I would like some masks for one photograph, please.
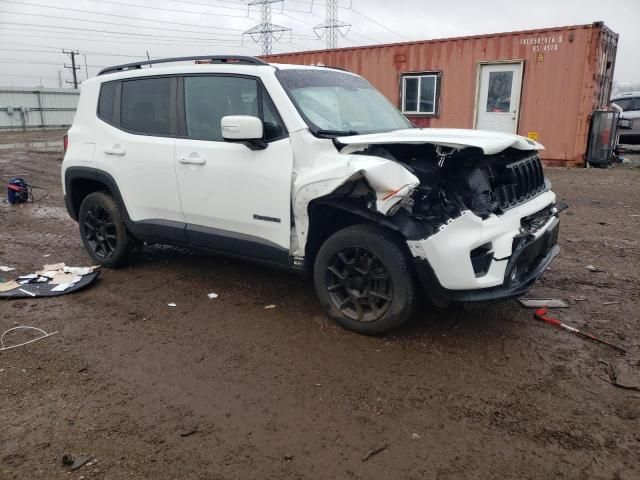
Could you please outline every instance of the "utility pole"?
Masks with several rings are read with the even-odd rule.
[[[61,72],[62,71],[58,70],[58,74],[59,88],[63,88],[63,85]]]
[[[276,25],[272,23],[272,12],[271,8],[273,3],[284,1],[282,0],[249,0],[248,7],[259,5],[261,6],[261,23],[243,33],[243,37],[248,34],[254,42],[262,44],[262,55],[270,55],[272,52],[272,45],[273,41],[277,41],[282,37],[285,32],[289,32],[292,30],[282,26]]]
[[[71,65],[64,64],[64,68],[72,69],[73,81],[67,81],[67,83],[71,83],[74,85],[74,89],[78,89],[77,70],[81,69],[78,65],[76,67],[75,56],[80,54],[78,51],[71,51],[63,50],[63,53],[70,55],[71,59]]]
[[[338,47],[338,39],[340,36],[345,37],[348,33],[352,25],[339,21],[338,16],[339,11],[338,0],[326,0],[326,19],[315,27],[314,30],[319,39],[325,36],[327,49],[332,49]]]

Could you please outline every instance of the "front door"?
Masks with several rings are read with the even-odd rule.
[[[522,78],[522,63],[499,63],[497,64],[481,64],[479,78],[479,92],[476,109],[477,115],[475,125],[475,129],[497,131],[516,134],[518,124]]]
[[[259,81],[254,78],[225,75],[183,76],[180,90],[183,120],[184,138],[176,138],[175,165],[182,207],[187,224],[187,236],[193,245],[282,264],[288,263],[290,240],[291,183],[293,164],[293,155],[289,137],[278,114]],[[221,132],[221,118],[228,115],[251,115],[261,118],[265,127],[264,139],[268,146],[260,150],[251,149],[244,144],[225,142]]]

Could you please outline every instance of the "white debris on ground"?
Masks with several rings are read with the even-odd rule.
[[[43,266],[42,270],[33,273],[20,276],[15,280],[0,283],[0,293],[8,292],[17,289],[32,296],[37,295],[19,288],[25,285],[33,283],[45,283],[51,285],[57,285],[50,291],[57,292],[62,292],[72,287],[81,280],[83,276],[92,273],[99,268],[99,266],[81,267],[68,267],[64,262],[52,264],[47,264]],[[8,267],[0,267],[0,269],[9,268],[9,271],[16,269]]]

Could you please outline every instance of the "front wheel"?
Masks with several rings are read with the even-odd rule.
[[[94,192],[86,196],[81,204],[78,217],[80,234],[85,248],[94,261],[106,267],[117,267],[123,265],[127,261],[136,241],[127,230],[119,208],[113,197],[103,192]]]
[[[343,327],[368,335],[376,335],[383,334],[400,327],[408,320],[413,312],[416,299],[415,285],[409,260],[406,254],[401,248],[393,234],[374,225],[355,225],[339,231],[327,239],[321,247],[316,258],[314,268],[314,281],[317,294],[328,315]]]

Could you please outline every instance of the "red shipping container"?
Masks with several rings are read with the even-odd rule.
[[[538,140],[547,148],[541,155],[546,164],[583,167],[585,161],[591,112],[595,109],[609,106],[618,37],[600,21],[592,24],[464,37],[280,54],[264,57],[270,62],[340,67],[363,76],[404,112],[416,125],[424,127],[475,128],[512,132]]]

